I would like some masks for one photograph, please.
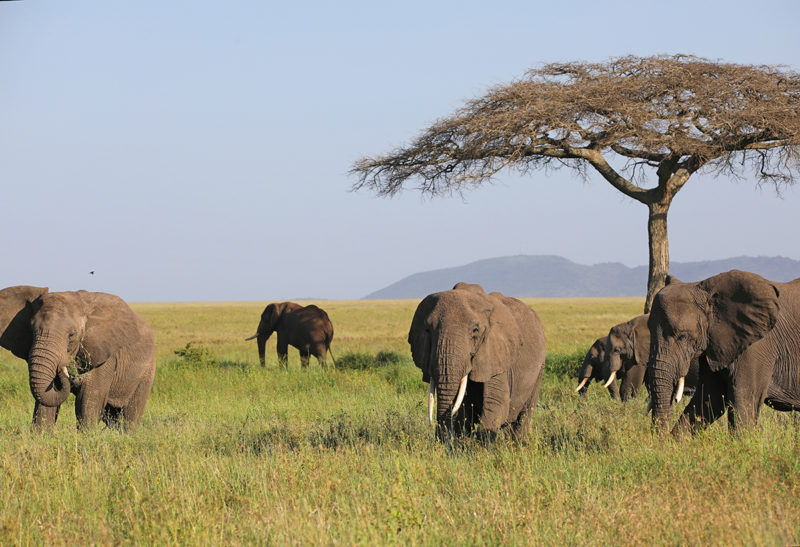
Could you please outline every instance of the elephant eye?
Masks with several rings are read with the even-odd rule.
[[[475,335],[479,334],[479,332],[480,330],[478,325],[474,325],[472,329],[472,334]]]

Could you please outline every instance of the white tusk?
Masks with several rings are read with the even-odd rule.
[[[685,377],[681,377],[678,382],[678,384],[675,396],[675,403],[679,403],[682,398],[684,390],[685,382]]]
[[[253,339],[257,337],[258,335],[257,333],[255,334],[254,335],[250,337],[245,339],[245,341],[248,341]]]
[[[589,378],[590,377],[585,377],[579,384],[575,390],[575,392],[579,392],[584,386],[588,382]]]
[[[613,372],[612,372],[609,378],[603,387],[607,389],[616,378],[616,371],[615,371]]]
[[[647,409],[646,410],[646,414],[648,414],[653,410],[654,404],[653,398],[651,397],[648,401]]]
[[[459,388],[458,394],[451,413],[452,416],[455,416],[461,405],[466,392],[467,383],[468,379],[468,375],[465,375],[462,379]]]
[[[428,405],[428,411],[429,425],[433,425],[434,405],[434,396],[435,390],[434,385],[432,380],[429,384]]]

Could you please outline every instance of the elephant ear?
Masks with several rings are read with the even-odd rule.
[[[418,306],[413,317],[408,336],[408,342],[410,346],[413,360],[415,365],[422,370],[423,378],[423,382],[430,383],[430,359],[432,348],[432,342],[430,333],[426,327],[426,320],[438,302],[438,298],[434,293],[423,299]]]
[[[79,351],[79,356],[93,367],[97,366],[105,362],[121,349],[133,345],[141,340],[142,334],[140,330],[141,324],[136,315],[123,300],[114,295],[103,293],[91,293],[84,291],[77,291],[78,295],[85,305],[86,319],[85,331]]]
[[[720,370],[734,361],[752,344],[763,337],[775,326],[780,308],[778,287],[758,275],[737,270],[732,270],[700,282],[699,287],[708,293],[708,324],[706,356],[708,364],[712,371]]]
[[[472,360],[472,370],[469,377],[476,382],[487,382],[494,376],[510,369],[512,365],[516,360],[520,351],[521,335],[517,321],[508,307],[502,300],[503,296],[493,293],[487,297],[490,307],[487,311],[488,324],[484,334],[483,341],[479,346]]]
[[[32,335],[30,321],[40,306],[39,297],[48,292],[48,288],[44,287],[22,286],[15,286],[0,290],[0,346],[7,349],[18,358],[27,360],[32,342]]]
[[[632,332],[633,338],[634,357],[636,364],[646,366],[649,360],[650,344],[650,333],[648,325],[649,314],[644,314],[634,319]]]

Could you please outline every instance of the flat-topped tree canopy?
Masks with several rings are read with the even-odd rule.
[[[487,181],[505,168],[524,173],[543,167],[569,167],[587,179],[592,167],[619,191],[649,207],[650,274],[645,312],[663,283],[669,268],[666,217],[672,198],[697,170],[740,177],[750,171],[759,183],[792,184],[800,173],[800,74],[778,67],[731,64],[685,55],[644,57],[627,56],[600,63],[553,63],[529,71],[524,78],[489,90],[484,96],[470,101],[450,116],[436,121],[408,146],[398,148],[386,155],[361,158],[351,170],[358,178],[355,189],[369,189],[381,195],[396,195],[411,180],[421,192],[433,196],[456,194]]]

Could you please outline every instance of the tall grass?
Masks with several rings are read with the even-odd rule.
[[[289,369],[278,368],[273,339],[267,346],[267,367],[258,366],[255,343],[242,340],[254,332],[263,304],[141,304],[134,306],[153,326],[158,344],[158,374],[140,430],[130,436],[102,429],[76,433],[72,398],[64,405],[55,432],[43,435],[28,430],[32,406],[25,365],[6,352],[0,353],[0,544],[170,543],[193,544],[245,543],[446,544],[728,543],[789,544],[800,539],[800,519],[792,505],[800,493],[800,431],[793,415],[764,410],[758,429],[731,438],[723,419],[698,436],[678,441],[652,434],[642,398],[623,404],[610,400],[597,383],[584,400],[574,394],[573,372],[593,340],[641,311],[639,299],[529,299],[542,318],[548,339],[548,370],[530,436],[519,444],[503,437],[488,446],[472,439],[450,447],[434,442],[425,417],[426,386],[410,359],[406,337],[416,301],[321,302],[336,326],[333,348],[340,367],[322,371],[313,358],[308,369],[301,369],[296,351],[290,349]]]

